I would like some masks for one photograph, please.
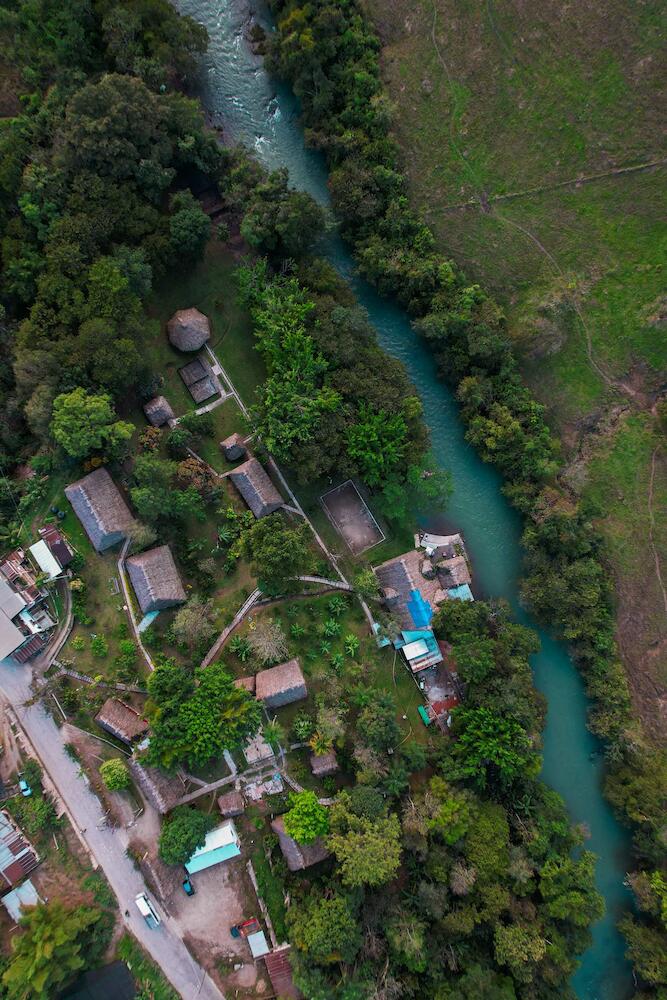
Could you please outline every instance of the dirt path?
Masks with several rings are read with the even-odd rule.
[[[667,591],[662,577],[660,557],[655,542],[654,534],[655,524],[655,517],[653,503],[656,462],[659,446],[653,450],[651,462],[651,470],[648,495],[649,531],[649,544],[653,554],[655,566],[656,577],[662,594],[665,611],[667,615]]]

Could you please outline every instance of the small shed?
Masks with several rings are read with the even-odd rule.
[[[256,959],[264,956],[269,953],[270,949],[263,931],[260,930],[252,934],[248,935],[247,940],[253,959]]]
[[[210,338],[210,323],[208,317],[195,308],[178,310],[167,323],[168,336],[171,344],[180,351],[187,352],[199,350]]]
[[[249,459],[230,473],[229,477],[256,518],[261,518],[274,512],[283,506],[284,502],[279,492],[258,460],[254,457]]]
[[[152,397],[143,407],[144,413],[150,424],[156,427],[160,427],[174,419],[174,412],[169,402],[163,395]]]
[[[126,567],[141,609],[143,614],[168,608],[183,603],[187,598],[170,549],[168,545],[161,545],[126,559]]]
[[[196,850],[185,864],[186,871],[191,875],[228,860],[241,856],[241,846],[236,829],[232,821],[228,820],[220,826],[207,833],[204,844]]]
[[[226,460],[231,461],[238,461],[246,456],[247,450],[244,444],[242,436],[238,433],[234,433],[220,442],[220,448]]]
[[[332,751],[328,753],[320,755],[313,754],[310,758],[310,765],[313,776],[322,777],[334,774],[340,769],[337,760],[336,753]]]
[[[285,832],[284,820],[281,815],[271,822],[271,828],[278,838],[280,848],[290,871],[300,871],[324,860],[331,855],[325,844],[323,838],[318,838],[311,844],[300,844]]]
[[[130,746],[146,734],[149,728],[149,723],[133,708],[117,698],[113,697],[107,699],[94,719],[100,727],[123,742]]]
[[[42,902],[31,880],[27,880],[10,892],[3,896],[0,900],[14,922],[18,923],[22,915],[22,908],[35,906]]]
[[[276,666],[259,672],[256,676],[256,698],[261,701],[269,708],[276,708],[306,698],[307,694],[306,683],[297,657]]]
[[[66,487],[64,491],[75,512],[96,550],[102,552],[123,540],[134,524],[134,520],[120,492],[105,468],[99,468]]]
[[[242,793],[235,789],[218,797],[217,803],[222,816],[227,818],[242,815],[245,809],[245,802]]]
[[[61,574],[61,567],[59,563],[52,553],[47,544],[42,538],[39,541],[29,547],[29,552],[41,571],[47,575],[49,580],[53,580]]]
[[[72,560],[74,556],[70,547],[62,533],[54,525],[48,525],[39,529],[39,533],[48,546],[50,551],[57,560],[61,568],[65,568]]]

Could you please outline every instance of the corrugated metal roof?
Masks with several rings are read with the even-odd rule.
[[[41,571],[48,574],[50,580],[60,575],[61,569],[60,565],[50,550],[45,540],[42,539],[29,547],[29,551],[39,567]]]
[[[219,863],[229,860],[240,855],[241,852],[235,827],[232,821],[228,821],[207,834],[204,844],[194,852],[190,859],[185,864],[186,871],[191,874],[201,871]]]

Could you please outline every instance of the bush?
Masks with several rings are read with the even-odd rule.
[[[102,634],[97,634],[91,641],[91,649],[94,655],[100,658],[104,658],[108,655],[109,649],[107,640]]]
[[[99,770],[103,781],[106,787],[111,791],[118,791],[123,790],[129,787],[131,783],[130,773],[127,766],[124,761],[119,758],[113,758],[101,764]]]
[[[159,841],[159,853],[161,858],[165,863],[175,865],[182,865],[189,859],[196,849],[204,844],[206,834],[216,824],[214,818],[187,806],[183,806],[175,809],[163,825]]]

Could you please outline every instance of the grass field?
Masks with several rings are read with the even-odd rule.
[[[664,295],[666,152],[660,98],[664,7],[654,0],[630,5],[619,0],[571,5],[552,0],[536,5],[513,0],[480,4],[450,0],[417,0],[408,10],[396,0],[363,0],[383,42],[382,74],[394,107],[394,126],[412,199],[433,228],[444,252],[501,301],[526,377],[564,443],[566,459],[578,468],[577,486],[599,499],[600,525],[608,540],[618,599],[619,637],[638,705],[648,719],[655,713],[657,678],[667,679],[667,649],[654,643],[659,616],[665,611],[649,537],[648,487],[656,443],[651,411],[667,369],[666,299]],[[667,474],[664,451],[655,453],[654,508],[658,511]],[[667,578],[667,536],[657,521],[653,540]],[[620,420],[608,420],[619,404],[630,407]],[[655,163],[644,170],[625,169]]]
[[[217,240],[210,240],[203,259],[188,270],[170,275],[155,290],[148,310],[160,323],[163,329],[171,316],[179,309],[195,307],[208,316],[211,323],[211,345],[225,367],[244,401],[249,406],[254,400],[254,388],[265,379],[266,373],[261,356],[254,349],[254,339],[248,314],[236,303],[236,285],[234,275],[237,262],[229,250]],[[184,364],[188,356],[182,355]],[[165,332],[164,343],[168,345]]]

